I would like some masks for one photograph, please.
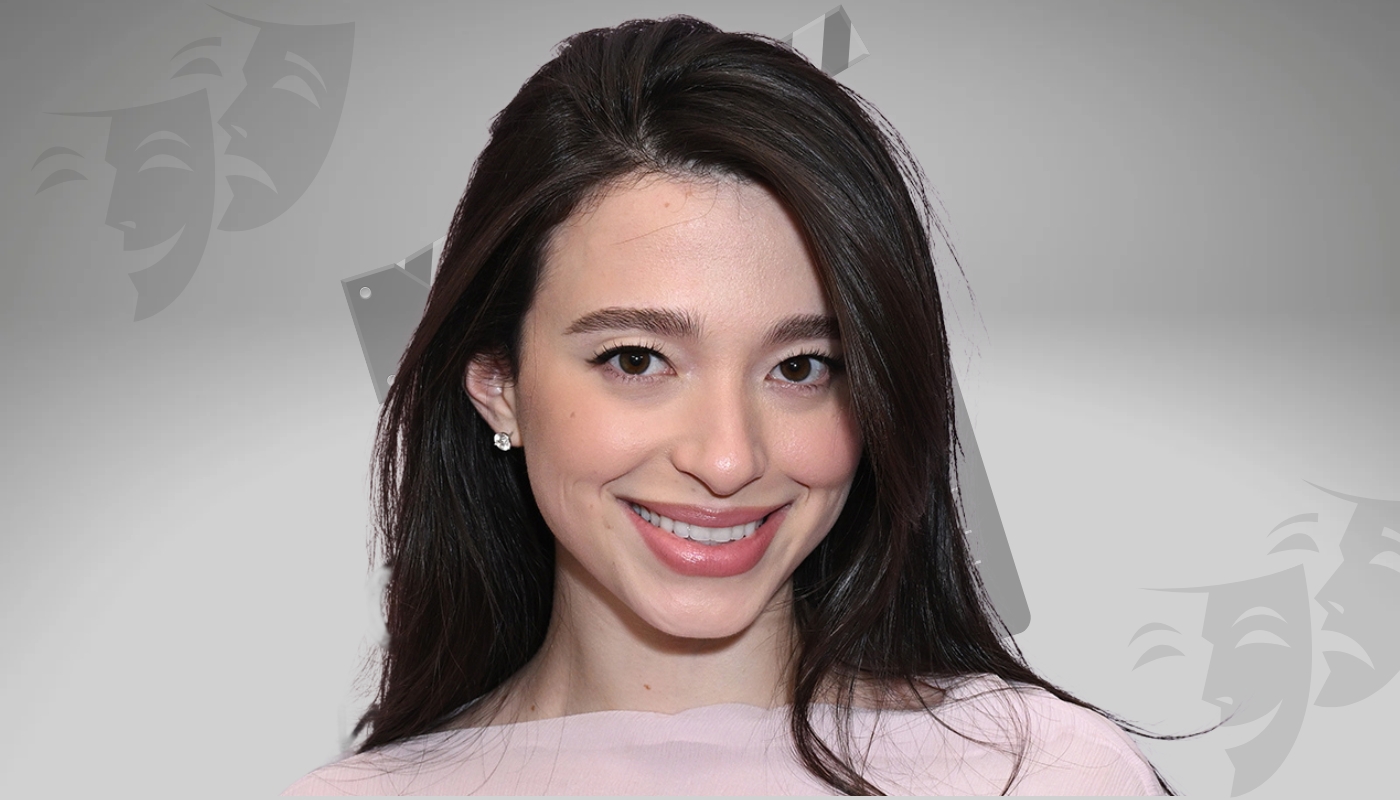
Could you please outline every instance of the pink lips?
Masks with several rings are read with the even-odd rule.
[[[712,509],[696,506],[646,502],[635,503],[674,520],[704,527],[719,528],[741,525],[760,520],[774,511],[779,507],[745,507],[726,509]]]
[[[662,530],[643,519],[623,500],[623,507],[650,550],[665,566],[682,575],[697,577],[728,577],[745,573],[754,568],[762,558],[786,515],[788,507],[715,509],[658,503],[636,503],[646,508],[677,521],[705,527],[729,527],[765,520],[753,534],[745,538],[717,545],[695,542]]]

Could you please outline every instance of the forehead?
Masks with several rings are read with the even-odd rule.
[[[632,176],[603,188],[555,230],[545,250],[536,302],[574,306],[594,304],[695,304],[753,306],[761,299],[811,312],[824,311],[825,301],[816,272],[795,219],[771,192],[759,184],[732,177],[684,177],[653,175]]]

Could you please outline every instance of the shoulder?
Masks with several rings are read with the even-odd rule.
[[[339,760],[322,766],[294,782],[282,792],[280,796],[342,796],[360,794],[376,794],[377,785],[364,786],[365,791],[353,791],[347,780],[353,777],[356,763],[363,764],[363,760],[356,756],[344,756]],[[370,779],[370,774],[366,771],[362,778]]]
[[[939,717],[960,718],[974,733],[1001,739],[1021,754],[1022,763],[1010,793],[1021,795],[1155,795],[1163,793],[1154,771],[1133,740],[1117,724],[1098,713],[1060,699],[1038,687],[1008,682],[992,675],[976,675],[948,682]]]
[[[394,790],[391,773],[366,755],[346,755],[315,770],[293,783],[282,792],[282,796],[316,796],[389,795],[399,793]]]
[[[451,765],[455,742],[439,734],[430,734],[397,742],[367,753],[345,752],[333,761],[315,770],[293,783],[282,792],[282,796],[375,796],[425,793],[425,789],[443,778],[443,767]]]

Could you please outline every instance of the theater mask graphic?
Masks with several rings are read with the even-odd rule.
[[[1327,493],[1357,505],[1340,540],[1341,563],[1314,598],[1327,614],[1321,628],[1351,639],[1370,662],[1345,651],[1323,650],[1330,672],[1313,704],[1325,707],[1347,706],[1371,696],[1393,679],[1400,669],[1400,635],[1397,631],[1397,621],[1400,617],[1400,503],[1351,496],[1318,487]]]
[[[116,170],[105,222],[123,233],[123,249],[129,251],[151,248],[178,237],[166,254],[153,264],[130,275],[138,293],[134,320],[146,319],[170,305],[188,285],[204,254],[210,232],[214,203],[215,160],[210,105],[204,89],[167,100],[113,111],[87,112],[60,112],[67,116],[110,117],[106,161]]]
[[[231,137],[225,150],[226,166],[236,170],[225,176],[234,196],[217,225],[222,231],[246,231],[263,225],[279,217],[305,193],[324,163],[340,121],[349,80],[354,34],[354,22],[319,25],[298,25],[263,22],[220,11],[259,30],[241,71],[247,84],[217,122]],[[252,175],[236,174],[240,166]]]
[[[1248,741],[1225,750],[1235,770],[1231,791],[1232,797],[1257,788],[1277,771],[1298,737],[1308,704],[1312,656],[1308,590],[1302,565],[1268,575],[1222,585],[1164,590],[1208,594],[1202,636],[1213,645],[1202,698],[1221,709],[1222,729],[1257,723],[1263,728]]]

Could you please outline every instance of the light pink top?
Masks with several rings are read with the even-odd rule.
[[[318,769],[287,788],[284,795],[545,795],[791,795],[836,794],[803,767],[793,751],[785,708],[767,709],[738,703],[697,708],[671,715],[651,712],[609,711],[415,737],[363,755],[350,755]],[[936,710],[938,719],[960,732],[1014,751],[1026,730],[1027,753],[1010,795],[1142,795],[1163,793],[1148,764],[1132,740],[1109,720],[1030,687],[1012,689],[998,678],[979,675],[950,690]],[[1000,795],[1012,769],[1013,756],[949,732],[924,711],[881,712],[857,711],[853,716],[853,739],[859,749],[878,730],[863,775],[887,794],[940,795]],[[814,712],[814,727],[830,742],[829,706]]]

